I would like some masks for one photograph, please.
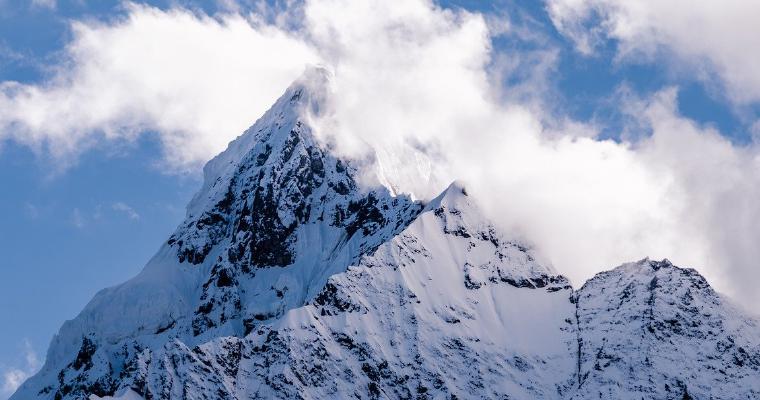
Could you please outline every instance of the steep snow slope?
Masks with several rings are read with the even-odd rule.
[[[292,311],[279,323],[261,326],[243,342],[244,351],[250,351],[250,373],[239,395],[266,398],[332,398],[336,396],[367,398],[385,397],[394,398],[502,398],[506,396],[556,398],[574,383],[567,372],[576,364],[573,354],[576,335],[570,323],[575,308],[569,301],[571,289],[566,280],[536,262],[531,251],[517,243],[506,241],[477,212],[460,187],[452,186],[436,200],[404,231],[347,271],[333,276],[319,295],[308,305]]]
[[[717,295],[696,272],[645,259],[596,276],[577,292],[527,245],[502,234],[482,216],[470,195],[456,183],[426,204],[389,189],[388,174],[371,161],[338,158],[331,146],[316,139],[310,120],[328,111],[329,73],[315,68],[291,86],[264,116],[204,168],[204,184],[188,207],[187,218],[135,279],[99,292],[76,319],[66,322],[51,344],[44,368],[21,387],[12,399],[81,399],[90,396],[159,399],[331,398],[340,397],[377,398],[737,398],[757,398],[760,372],[758,321],[743,314]]]
[[[460,187],[454,185],[433,202],[404,231],[342,273],[333,275],[309,304],[291,310],[277,320],[259,324],[244,338],[229,336],[216,338],[193,348],[177,339],[157,348],[142,351],[122,372],[117,393],[130,387],[148,398],[332,398],[337,396],[366,398],[457,397],[495,398],[507,396],[556,398],[575,383],[567,372],[573,370],[576,333],[573,329],[574,306],[569,301],[572,290],[566,280],[536,262],[530,249],[504,239],[479,214]]]

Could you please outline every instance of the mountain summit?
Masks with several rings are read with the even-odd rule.
[[[385,178],[368,179],[359,161],[344,158],[316,136],[310,118],[323,111],[330,74],[321,69],[310,69],[248,130],[205,166],[203,186],[189,205],[186,218],[139,275],[123,284],[100,291],[76,318],[65,323],[52,341],[43,369],[20,387],[12,400],[112,398],[175,399],[469,398],[618,399],[748,399],[760,397],[760,323],[727,303],[696,271],[646,259],[599,274],[577,291],[527,244],[509,237],[487,221],[466,189],[456,182],[431,201],[419,201],[380,184]]]

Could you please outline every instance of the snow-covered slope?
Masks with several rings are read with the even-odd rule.
[[[716,293],[696,270],[676,268],[668,260],[658,261],[645,260],[623,265],[611,271],[599,274],[587,282],[576,294],[579,332],[578,390],[574,398],[655,399],[760,399],[760,322],[744,314]]]
[[[244,350],[252,349],[251,376],[241,394],[266,398],[333,398],[337,396],[368,398],[381,397],[485,398],[510,396],[552,398],[572,385],[571,377],[563,372],[573,369],[575,333],[565,321],[573,316],[574,308],[568,300],[572,290],[566,280],[536,262],[530,250],[517,243],[506,241],[478,214],[460,187],[454,185],[432,202],[408,228],[343,273],[334,275],[309,305],[293,310],[281,322],[260,327],[244,340]]]
[[[266,114],[206,166],[204,184],[189,206],[187,218],[137,277],[123,284],[99,292],[76,319],[66,322],[51,344],[44,368],[21,387],[12,399],[79,399],[97,397],[164,399],[333,398],[680,398],[755,398],[760,392],[760,337],[757,321],[728,304],[694,271],[646,260],[597,275],[577,292],[526,244],[502,234],[483,217],[467,190],[455,182],[434,199],[423,203],[386,187],[388,175],[370,161],[344,159],[316,137],[309,122],[324,111],[329,92],[329,73],[315,68],[291,86]]]

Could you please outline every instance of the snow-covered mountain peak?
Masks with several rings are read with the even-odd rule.
[[[304,304],[321,290],[329,276],[342,271],[405,228],[424,207],[405,195],[393,195],[384,186],[366,187],[358,182],[358,171],[351,161],[338,158],[330,148],[316,138],[308,120],[318,109],[328,89],[328,73],[322,69],[309,69],[257,122],[204,168],[204,184],[189,206],[186,219],[139,275],[126,283],[100,292],[77,318],[64,324],[51,346],[44,372],[53,373],[67,368],[68,360],[86,348],[129,341],[136,348],[145,348],[176,339],[188,344],[198,343],[222,335],[244,335],[257,325],[280,317],[289,310]]]
[[[209,207],[209,201],[219,200],[225,194],[220,192],[221,182],[231,179],[240,165],[251,161],[251,153],[262,154],[256,151],[258,147],[270,148],[269,152],[279,153],[288,140],[293,130],[320,113],[327,101],[330,92],[331,72],[323,67],[311,66],[306,68],[303,74],[285,90],[284,94],[248,129],[229,144],[227,149],[208,162],[204,167],[204,182],[202,187],[188,206],[188,217],[196,214]],[[315,146],[318,142],[310,129],[298,129],[295,133],[299,140],[303,140],[307,146]]]
[[[468,202],[468,193],[463,183],[459,181],[454,181],[439,195],[428,203],[426,208],[433,209],[440,207],[456,207],[458,203]]]
[[[318,137],[311,122],[329,105],[330,77],[326,69],[309,69],[258,121],[204,168],[204,184],[188,207],[187,217],[136,278],[98,293],[76,318],[65,323],[52,343],[43,369],[22,386],[12,399],[70,400],[126,394],[150,399],[349,398],[638,398],[756,398],[760,393],[760,322],[743,314],[715,292],[695,270],[678,268],[667,261],[639,260],[596,275],[577,291],[526,243],[499,231],[480,210],[473,194],[456,181],[429,202],[418,201],[395,188],[394,179],[413,181],[417,178],[392,170],[406,152],[386,153],[369,171],[363,161],[346,158]],[[416,155],[411,175],[431,166]]]
[[[721,398],[725,399],[756,398],[760,391],[760,322],[742,312],[713,290],[706,280],[694,269],[679,268],[667,260],[657,261],[644,259],[595,275],[575,294],[578,311],[578,328],[582,339],[579,345],[579,391],[576,398],[648,398],[681,399]]]

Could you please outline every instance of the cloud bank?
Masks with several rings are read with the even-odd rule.
[[[525,32],[477,14],[440,8],[428,0],[310,0],[286,12],[263,8],[253,14],[224,14],[212,17],[180,9],[162,10],[130,4],[126,17],[108,22],[74,22],[72,40],[49,80],[37,85],[4,82],[0,88],[0,135],[46,150],[65,160],[101,140],[132,140],[145,131],[153,131],[164,145],[165,163],[175,170],[190,170],[214,155],[262,113],[307,64],[320,63],[332,71],[330,114],[315,121],[323,138],[335,141],[340,151],[361,158],[372,147],[390,185],[425,198],[442,189],[449,180],[462,179],[497,223],[535,243],[560,271],[579,284],[599,270],[647,256],[667,257],[679,264],[697,267],[715,286],[751,306],[760,299],[754,288],[760,280],[757,220],[760,215],[758,150],[754,145],[734,146],[716,131],[677,114],[677,88],[665,88],[650,98],[628,98],[621,105],[639,130],[626,141],[599,140],[593,126],[555,113],[541,97],[546,95],[545,79],[556,69],[556,53],[551,47],[534,54],[538,67],[525,71],[526,53],[493,53],[494,36],[525,37]],[[593,49],[593,36],[584,36],[578,23],[587,16],[587,2],[556,2],[550,4],[555,23],[583,48]],[[753,99],[753,77],[747,77],[746,92],[736,94],[738,100]]]

